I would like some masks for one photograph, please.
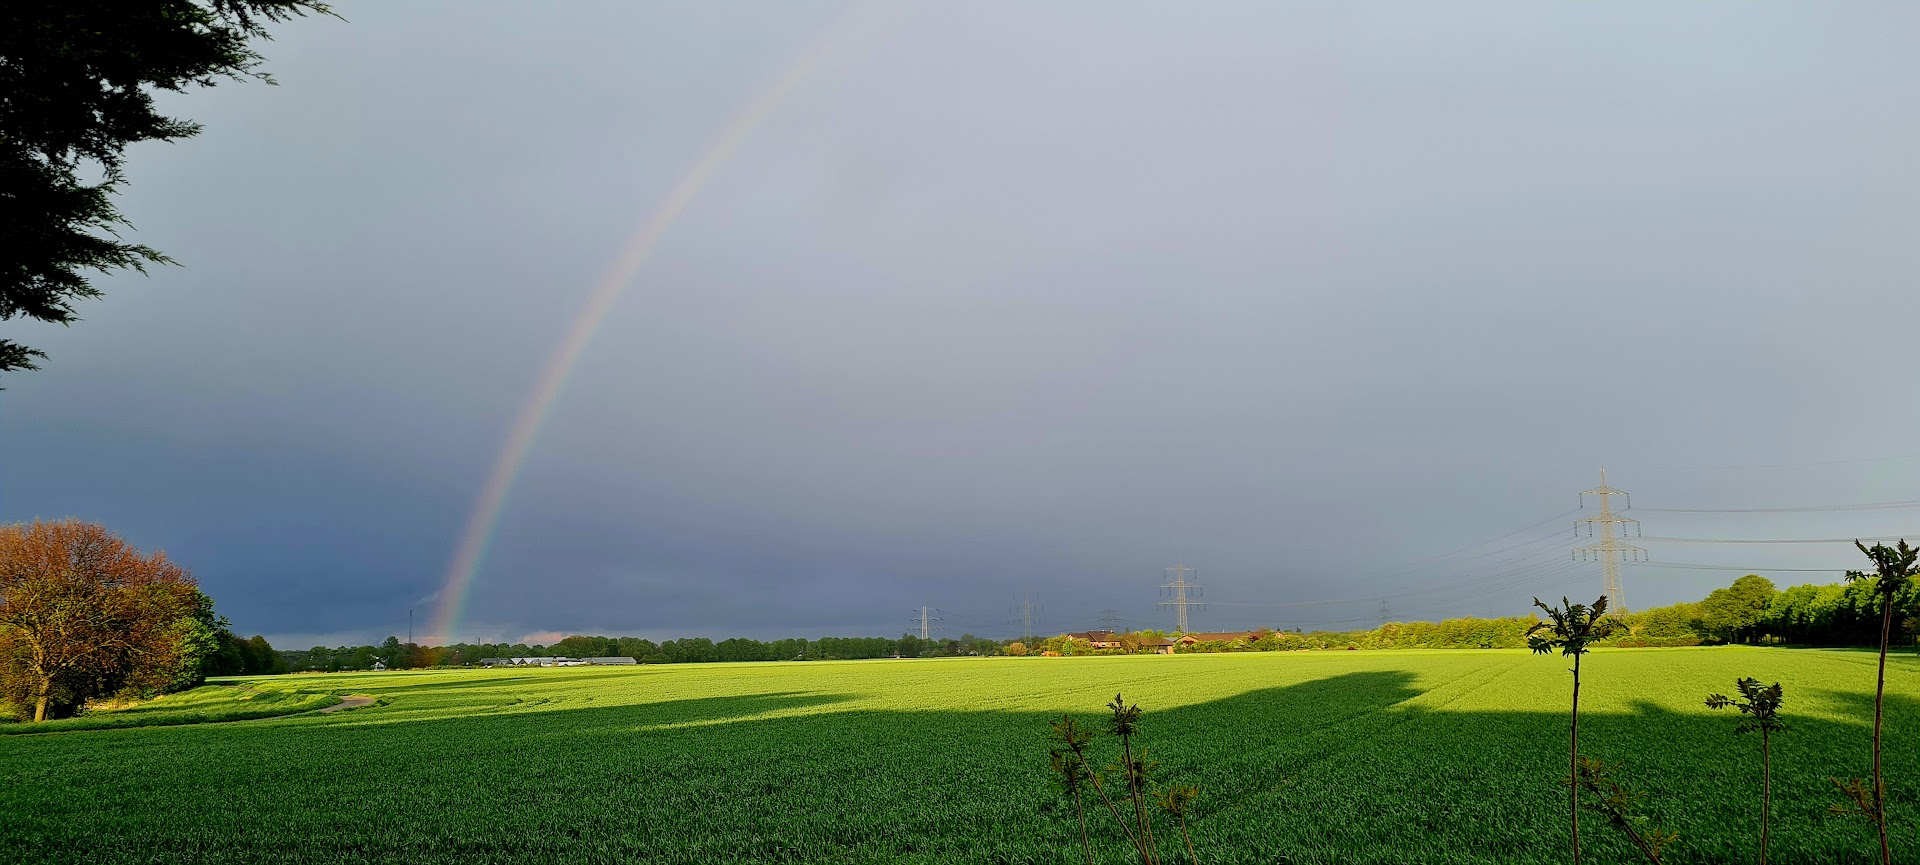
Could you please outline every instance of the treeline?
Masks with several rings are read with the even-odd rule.
[[[1052,653],[1071,655],[1151,652],[1153,648],[1094,649],[1089,642],[1060,635],[1038,640],[996,640],[967,634],[953,640],[922,640],[916,636],[796,638],[778,640],[685,638],[660,642],[630,637],[573,635],[551,644],[461,643],[444,646],[420,646],[389,637],[380,646],[322,647],[273,653],[261,637],[235,641],[233,654],[248,660],[224,672],[245,673],[370,670],[378,663],[392,669],[474,665],[486,658],[529,657],[630,657],[644,664],[1013,655]],[[1869,583],[1802,585],[1778,591],[1766,578],[1748,574],[1701,600],[1616,615],[1621,628],[1594,645],[1621,647],[1684,646],[1733,642],[1830,646],[1877,645],[1880,612],[1879,599]],[[1176,653],[1358,649],[1525,648],[1525,632],[1539,619],[1532,617],[1466,618],[1386,624],[1377,628],[1350,631],[1259,629],[1237,639],[1174,646]],[[1910,589],[1896,596],[1895,633],[1911,644],[1919,620],[1920,592]],[[1141,630],[1130,645],[1179,634]]]
[[[1805,584],[1778,591],[1772,582],[1758,575],[1746,575],[1703,599],[1613,616],[1621,627],[1595,646],[1648,647],[1738,643],[1820,646],[1877,646],[1882,612],[1881,600],[1870,581],[1835,584]],[[1178,653],[1342,649],[1526,648],[1525,631],[1539,620],[1537,616],[1495,618],[1462,618],[1431,622],[1388,623],[1378,628],[1349,631],[1258,630],[1241,639],[1175,646]],[[1912,645],[1920,635],[1920,589],[1909,587],[1893,595],[1895,643]],[[1073,641],[1063,635],[1042,641],[1033,650],[1064,654],[1124,654],[1120,649],[1094,650],[1086,640]],[[1142,632],[1142,636],[1159,636],[1158,632]]]
[[[901,657],[911,658],[1002,654],[1003,642],[967,634],[952,640],[923,640],[916,636],[795,638],[764,641],[747,638],[729,638],[717,642],[700,636],[658,642],[640,638],[572,635],[550,645],[517,643],[459,643],[443,646],[421,646],[389,637],[379,646],[325,647],[277,652],[280,672],[328,672],[372,669],[376,662],[390,669],[474,665],[487,658],[544,657],[630,657],[642,663],[695,663],[790,660],[846,660]]]

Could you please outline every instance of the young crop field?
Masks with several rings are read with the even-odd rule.
[[[1069,863],[1084,861],[1071,808],[1049,785],[1047,724],[1067,711],[1095,724],[1117,690],[1144,709],[1143,737],[1165,780],[1201,788],[1189,821],[1203,863],[1565,863],[1568,664],[1507,649],[781,663],[340,674],[261,680],[261,686],[382,696],[384,704],[344,712],[222,724],[96,730],[0,737],[0,861],[99,863],[445,862],[476,863],[784,862]],[[1583,664],[1582,753],[1624,763],[1619,777],[1644,795],[1641,811],[1679,835],[1667,863],[1753,862],[1758,813],[1758,739],[1735,735],[1736,718],[1702,704],[1742,675],[1785,684],[1788,731],[1774,739],[1772,862],[1861,864],[1878,858],[1871,824],[1825,812],[1839,798],[1828,777],[1866,775],[1875,660],[1870,652],[1730,648],[1595,651]],[[1920,662],[1905,654],[1889,662],[1886,769],[1896,861],[1920,862]],[[1633,862],[1638,855],[1597,815],[1585,813],[1581,833],[1590,863]],[[1104,862],[1128,862],[1127,843],[1104,813],[1091,825]],[[1165,861],[1186,861],[1165,839]]]
[[[123,709],[93,712],[76,717],[35,724],[0,724],[0,734],[33,734],[77,730],[212,723],[275,717],[323,709],[341,702],[340,696],[290,687],[308,683],[286,680],[235,685],[208,685],[185,692],[167,695]]]

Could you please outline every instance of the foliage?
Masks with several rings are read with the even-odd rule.
[[[1920,551],[1901,539],[1894,548],[1879,542],[1870,548],[1856,540],[1856,547],[1874,563],[1874,572],[1848,571],[1845,576],[1849,583],[1872,586],[1881,608],[1878,661],[1871,744],[1871,797],[1862,794],[1860,779],[1845,782],[1835,781],[1855,807],[1876,826],[1883,865],[1890,865],[1892,860],[1887,828],[1886,787],[1882,770],[1882,731],[1887,652],[1893,631],[1896,610],[1902,595],[1911,589],[1920,570],[1916,564]]]
[[[1740,642],[1754,636],[1754,628],[1762,621],[1772,598],[1776,593],[1772,582],[1763,577],[1750,574],[1737,579],[1728,587],[1713,591],[1699,604],[1702,626],[1721,640],[1729,642]]]
[[[1706,705],[1713,709],[1734,708],[1745,716],[1736,728],[1736,733],[1760,732],[1766,735],[1786,729],[1786,723],[1778,717],[1778,711],[1783,702],[1783,688],[1778,682],[1763,688],[1755,678],[1742,677],[1736,681],[1736,688],[1741,697],[1735,699],[1716,693],[1706,698]]]
[[[1615,625],[1605,615],[1609,600],[1603,595],[1590,606],[1572,603],[1565,596],[1561,607],[1550,606],[1534,597],[1533,604],[1547,614],[1547,620],[1533,625],[1526,632],[1529,649],[1536,654],[1549,654],[1557,650],[1563,657],[1573,657],[1574,665],[1570,671],[1573,677],[1569,748],[1570,767],[1568,776],[1570,837],[1573,862],[1578,865],[1581,860],[1578,813],[1582,761],[1579,754],[1579,700],[1581,684],[1580,659],[1590,651],[1590,646],[1610,633]]]
[[[128,224],[111,199],[125,179],[124,156],[127,146],[144,141],[175,141],[197,135],[200,125],[156,112],[155,91],[181,92],[225,80],[272,80],[259,69],[263,58],[250,43],[269,37],[264,25],[315,12],[330,13],[325,4],[308,0],[148,0],[135,4],[87,0],[8,4],[0,20],[0,127],[6,131],[0,151],[0,298],[0,321],[21,317],[66,325],[77,319],[73,302],[100,296],[86,274],[172,262],[155,249],[122,241],[117,231]],[[0,372],[35,368],[42,351],[0,339]]]
[[[1634,812],[1634,805],[1641,799],[1640,795],[1620,784],[1614,776],[1619,767],[1593,758],[1579,758],[1569,783],[1593,795],[1585,806],[1604,816],[1610,825],[1622,831],[1634,846],[1654,865],[1660,865],[1662,851],[1678,838],[1677,834],[1653,825],[1649,819]]]
[[[97,524],[68,520],[0,527],[0,685],[0,693],[17,706],[29,707],[36,722],[72,713],[88,699],[117,693],[149,695],[196,684],[208,641],[205,626],[212,608],[187,571],[158,553],[144,554]]]
[[[1086,791],[1091,790],[1125,836],[1142,865],[1157,865],[1162,859],[1153,832],[1154,807],[1174,820],[1191,861],[1197,862],[1187,825],[1188,808],[1198,795],[1197,786],[1184,785],[1155,789],[1153,782],[1158,763],[1148,758],[1145,747],[1134,748],[1142,713],[1137,704],[1130,704],[1118,693],[1108,705],[1107,731],[1119,744],[1120,754],[1102,772],[1094,769],[1092,752],[1093,732],[1068,714],[1051,723],[1049,761],[1055,788],[1069,796],[1079,828],[1083,851],[1089,864],[1096,860],[1086,822]],[[1131,818],[1123,815],[1115,797],[1130,806]]]
[[[1765,865],[1768,857],[1771,790],[1771,734],[1787,729],[1785,722],[1779,718],[1778,712],[1783,702],[1783,688],[1778,682],[1763,688],[1757,679],[1743,677],[1736,680],[1737,700],[1715,692],[1706,698],[1705,705],[1711,709],[1736,708],[1744,717],[1736,729],[1737,734],[1760,732],[1762,742],[1762,790],[1760,852],[1759,859],[1760,865]]]

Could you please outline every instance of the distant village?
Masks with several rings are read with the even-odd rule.
[[[1209,644],[1219,644],[1223,647],[1239,644],[1249,647],[1274,633],[1271,629],[1258,631],[1202,632],[1184,634],[1171,639],[1151,633],[1125,633],[1110,631],[1074,632],[1039,642],[1039,654],[1044,657],[1062,656],[1079,650],[1116,651],[1131,653],[1171,654]]]
[[[636,658],[624,656],[574,658],[556,656],[554,657],[526,657],[486,658],[480,659],[479,663],[485,667],[519,666],[561,667],[580,666],[610,666],[637,665]]]

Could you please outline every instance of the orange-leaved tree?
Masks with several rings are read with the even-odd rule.
[[[45,721],[51,709],[71,708],[91,697],[125,691],[151,693],[193,683],[218,623],[190,574],[161,553],[144,554],[98,524],[69,519],[0,526],[0,665],[0,682],[6,697],[31,706],[33,721]]]

